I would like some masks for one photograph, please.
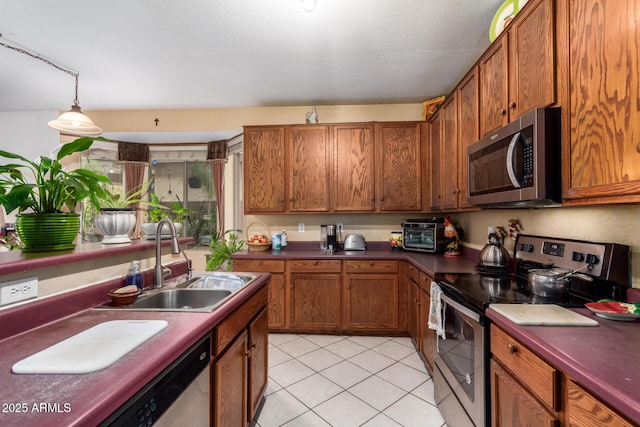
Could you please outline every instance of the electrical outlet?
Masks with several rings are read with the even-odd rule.
[[[303,233],[301,232],[305,232],[305,224],[303,223],[298,223],[298,232]]]
[[[5,282],[0,284],[0,306],[38,297],[38,281],[37,277],[31,277]]]
[[[343,231],[343,223],[338,223],[337,222],[336,227],[338,233],[342,233]]]

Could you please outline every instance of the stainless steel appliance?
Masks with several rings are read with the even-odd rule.
[[[448,425],[481,427],[490,425],[489,342],[489,320],[484,313],[490,303],[552,303],[567,307],[584,307],[585,303],[605,298],[623,300],[630,285],[629,246],[610,243],[600,243],[518,234],[510,268],[499,269],[478,267],[475,273],[456,274],[438,273],[435,278],[442,291],[445,339],[437,337],[434,374],[434,391],[436,402]],[[552,266],[581,271],[587,274],[591,280],[575,277],[570,278],[569,292],[559,297],[541,297],[530,292],[528,274],[530,270]]]
[[[480,206],[538,206],[559,204],[561,194],[559,109],[546,108],[535,109],[468,147],[468,179],[469,203]]]
[[[345,251],[362,251],[366,250],[366,242],[364,236],[359,234],[347,234],[344,240],[343,247]]]
[[[193,346],[178,359],[146,385],[103,422],[99,426],[172,426],[178,425],[193,426],[210,426],[210,368],[209,370],[211,340],[208,335]]]
[[[327,252],[332,253],[338,250],[337,228],[335,224],[326,225],[327,243]]]
[[[444,218],[432,218],[430,219],[407,219],[402,225],[403,232],[402,241],[403,249],[408,250],[435,253],[443,253],[446,249],[447,243],[444,234]]]

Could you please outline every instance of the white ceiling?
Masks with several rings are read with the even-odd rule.
[[[0,0],[0,41],[23,47],[69,69],[80,72],[80,105],[85,110],[196,108],[300,105],[394,103],[417,102],[449,92],[489,44],[488,33],[491,20],[502,0],[318,0],[313,12],[303,10],[301,0],[58,0]],[[37,60],[0,47],[0,111],[65,110],[72,104],[74,81],[72,77]]]

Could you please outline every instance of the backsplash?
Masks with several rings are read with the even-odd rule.
[[[522,226],[522,233],[536,235],[602,242],[609,242],[629,245],[631,250],[632,279],[633,287],[640,288],[640,239],[640,206],[615,205],[598,207],[565,207],[534,209],[489,209],[472,212],[450,214],[453,222],[464,229],[465,234],[464,245],[477,250],[481,249],[486,243],[488,227],[502,226],[507,228],[509,219],[517,219]],[[344,223],[343,236],[347,234],[363,234],[368,241],[388,241],[390,231],[400,230],[400,224],[407,218],[427,218],[434,215],[411,213],[405,214],[344,214],[310,215],[275,215],[245,216],[245,226],[257,221],[267,224],[273,233],[286,229],[290,241],[320,241],[320,224]],[[298,223],[305,223],[305,232],[298,232]],[[513,250],[513,242],[506,241],[507,248]]]

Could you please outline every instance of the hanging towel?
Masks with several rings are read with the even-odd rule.
[[[442,309],[442,304],[441,297],[442,291],[437,283],[432,281],[430,291],[430,304],[428,322],[428,327],[436,331],[436,332],[443,340],[446,339],[444,328],[444,313]]]

